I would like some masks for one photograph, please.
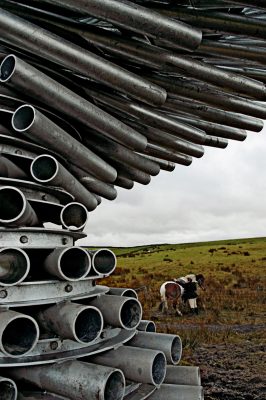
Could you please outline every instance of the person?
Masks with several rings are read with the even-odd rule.
[[[192,280],[191,278],[187,278],[187,282],[183,284],[184,292],[182,296],[184,303],[188,302],[192,313],[198,315],[197,299],[198,295],[197,294],[197,283],[193,281]]]

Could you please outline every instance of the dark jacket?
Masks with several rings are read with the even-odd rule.
[[[197,284],[194,282],[188,282],[183,286],[184,288],[184,293],[182,297],[184,301],[188,300],[189,299],[193,299],[198,297],[197,293]]]

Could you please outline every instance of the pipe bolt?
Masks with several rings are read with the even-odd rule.
[[[7,297],[8,295],[8,294],[7,290],[1,290],[0,293],[0,298],[3,299]]]
[[[58,348],[58,342],[54,341],[50,343],[50,346],[51,350],[57,350]]]
[[[65,292],[69,293],[73,290],[73,286],[69,284],[65,286]]]
[[[24,244],[28,243],[28,237],[24,235],[20,237],[20,242]]]
[[[64,238],[66,237],[62,238],[62,244],[65,245],[68,243],[68,238]]]

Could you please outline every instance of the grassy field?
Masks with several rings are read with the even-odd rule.
[[[113,249],[118,258],[118,265],[114,274],[100,282],[109,286],[136,288],[145,313],[142,318],[155,320],[157,331],[181,335],[184,347],[182,364],[201,365],[206,400],[220,399],[233,400],[264,399],[262,377],[265,364],[265,318],[266,314],[265,283],[266,261],[266,238],[247,239],[185,244],[166,244]],[[206,291],[198,291],[205,306],[198,316],[192,316],[186,308],[182,317],[175,316],[174,311],[165,316],[157,310],[160,302],[159,288],[163,282],[190,273],[203,273],[206,279]]]

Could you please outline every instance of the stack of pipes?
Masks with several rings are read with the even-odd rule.
[[[189,166],[194,159],[204,156],[204,146],[226,148],[229,140],[244,141],[248,131],[260,132],[265,118],[266,8],[263,1],[181,0],[28,0],[22,1],[0,0],[0,238],[0,397],[7,399],[80,399],[117,400],[166,399],[202,400],[203,396],[198,367],[177,367],[181,357],[182,345],[179,335],[156,334],[154,322],[142,320],[142,308],[135,291],[129,288],[110,288],[96,284],[98,279],[110,275],[116,268],[116,257],[110,249],[88,250],[74,244],[82,237],[88,214],[100,204],[102,198],[113,200],[117,197],[117,187],[131,189],[135,182],[145,185],[162,170],[173,171],[176,165]]]

